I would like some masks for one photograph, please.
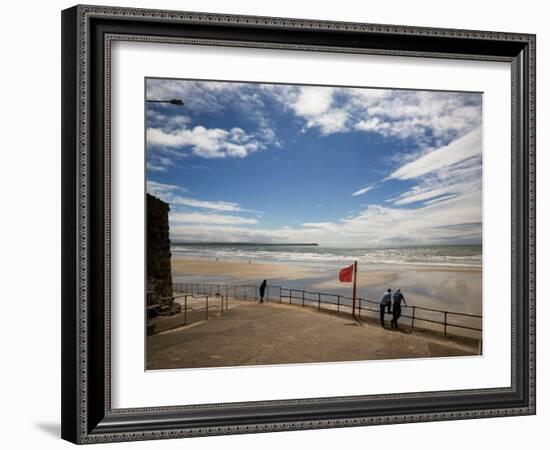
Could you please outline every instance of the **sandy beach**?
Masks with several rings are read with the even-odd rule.
[[[481,268],[446,266],[381,265],[359,266],[357,280],[358,296],[371,299],[378,299],[387,288],[400,288],[404,293],[408,303],[413,305],[476,314],[482,314],[482,273]],[[269,285],[349,295],[351,291],[351,283],[341,283],[338,279],[338,270],[332,267],[308,266],[304,264],[269,262],[223,260],[191,258],[172,256],[172,269],[175,282],[235,284],[260,284],[263,279],[267,279]]]
[[[310,269],[304,267],[275,263],[252,263],[236,261],[217,261],[213,259],[191,259],[176,257],[172,257],[172,270],[175,275],[192,276],[212,276],[225,277],[242,282],[261,282],[261,279],[270,278],[294,280],[311,278],[319,275]]]

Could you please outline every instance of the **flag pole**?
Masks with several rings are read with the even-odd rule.
[[[354,264],[353,286],[353,292],[352,311],[352,315],[355,319],[356,299],[356,289],[357,269],[357,261],[355,261]]]

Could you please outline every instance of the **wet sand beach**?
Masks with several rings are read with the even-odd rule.
[[[378,264],[359,266],[357,280],[358,296],[371,299],[378,299],[387,288],[400,289],[404,292],[407,302],[413,305],[476,314],[482,314],[482,268],[471,267]],[[268,285],[286,287],[346,295],[350,295],[352,283],[343,283],[338,280],[338,268],[292,263],[288,263],[228,260],[204,259],[172,256],[172,267],[174,282],[236,284],[246,284],[259,285],[263,279],[268,279]]]

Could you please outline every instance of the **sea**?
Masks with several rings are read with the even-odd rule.
[[[438,245],[360,248],[338,247],[306,244],[302,245],[273,244],[225,243],[172,243],[171,250],[173,255],[182,257],[241,261],[274,262],[324,267],[331,266],[339,266],[357,261],[364,264],[377,265],[389,264],[394,265],[434,266],[482,268],[482,245]]]

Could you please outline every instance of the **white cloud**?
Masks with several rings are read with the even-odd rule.
[[[187,191],[182,187],[174,185],[156,182],[151,180],[147,180],[146,187],[147,192],[152,195],[157,197],[164,201],[169,203],[172,198],[178,193]]]
[[[325,135],[347,131],[347,127],[346,124],[348,120],[349,113],[342,109],[334,109],[329,112],[312,117],[307,123],[307,128],[319,127],[323,135]]]
[[[213,224],[197,226],[175,224],[171,229],[172,240],[196,240],[200,241],[217,240],[222,236],[224,241],[265,242],[315,242],[325,245],[331,245],[357,247],[383,245],[418,244],[428,244],[452,242],[479,242],[481,234],[481,204],[480,191],[475,191],[461,196],[414,209],[407,209],[392,207],[370,206],[350,218],[332,222],[305,223],[298,227],[282,227],[275,229],[268,229],[257,227],[248,228],[231,225],[219,225]]]
[[[370,132],[376,132],[385,136],[395,136],[401,138],[425,138],[430,136],[443,142],[449,139],[465,133],[480,125],[481,117],[481,94],[442,92],[393,90],[366,90],[355,89],[348,92],[350,106],[359,119],[353,125],[355,129]]]
[[[170,221],[175,224],[186,223],[191,223],[205,225],[210,225],[214,224],[219,225],[253,225],[258,223],[257,219],[238,216],[219,214],[192,212],[189,213],[170,213]]]
[[[231,157],[244,158],[250,153],[258,150],[264,146],[264,145],[252,136],[247,134],[242,130],[238,128],[234,128],[230,131],[217,128],[208,129],[202,126],[197,126],[192,129],[182,128],[171,132],[158,128],[147,128],[147,141],[148,145],[170,148],[180,148],[188,146],[191,147],[194,154],[206,158],[220,158]]]
[[[481,128],[477,128],[464,136],[439,149],[430,152],[413,161],[406,164],[395,171],[387,178],[392,179],[399,179],[404,180],[421,177],[427,174],[447,168],[470,158],[481,155],[482,143],[482,137]]]
[[[326,87],[290,85],[265,85],[263,91],[273,99],[280,103],[286,111],[291,111],[299,118],[305,120],[303,131],[313,128],[318,128],[321,134],[325,135],[347,131],[348,129],[347,125],[349,113],[346,109],[335,106],[333,99],[335,93],[339,91],[339,88]]]
[[[167,166],[159,165],[149,162],[147,162],[147,170],[155,172],[166,172],[167,170]]]
[[[406,162],[385,179],[416,181],[415,185],[388,201],[399,208],[369,209],[365,216],[381,225],[387,234],[405,242],[409,241],[423,243],[427,241],[442,242],[481,242],[482,201],[482,143],[481,128],[476,129],[440,148],[420,154],[417,158]],[[404,209],[398,207],[412,205],[420,202],[420,207]],[[398,228],[393,224],[392,220],[397,220]],[[385,221],[384,216],[390,219]]]
[[[473,222],[481,222],[482,163],[481,157],[482,143],[481,129],[477,128],[466,135],[453,141],[447,145],[420,155],[417,159],[407,162],[392,173],[385,179],[405,180],[410,181],[415,179],[417,184],[388,201],[397,206],[410,205],[418,202],[426,206],[441,206],[445,204],[462,205],[461,201],[465,198],[475,198],[478,216],[469,218]],[[479,239],[481,239],[481,230],[479,230]],[[461,220],[455,213],[456,220]],[[450,214],[454,213],[451,209]]]
[[[222,201],[210,201],[200,200],[182,196],[186,189],[176,185],[161,183],[149,180],[147,183],[147,192],[170,204],[171,208],[169,215],[171,234],[174,234],[173,230],[182,224],[189,224],[200,225],[199,229],[204,226],[221,225],[254,225],[258,224],[258,219],[234,215],[224,213],[247,212],[258,213],[255,211],[243,209],[239,204],[234,202]],[[180,207],[195,209],[200,211],[186,210],[182,211]],[[200,210],[216,211],[214,212],[201,212]]]
[[[215,210],[222,212],[231,212],[250,211],[243,208],[237,203],[225,201],[208,201],[195,199],[183,196],[180,195],[188,190],[184,188],[176,185],[162,183],[149,180],[147,182],[147,192],[158,197],[174,206],[182,206],[203,209]]]
[[[255,135],[256,139],[264,145],[280,146],[281,144],[271,122],[271,118],[265,100],[271,100],[271,96],[263,86],[272,86],[252,83],[218,82],[207,82],[188,80],[174,80],[148,79],[147,84],[147,98],[152,99],[166,99],[177,98],[183,100],[185,104],[182,108],[182,114],[216,114],[230,109],[238,111],[244,114],[250,119],[256,122],[256,128],[248,133]],[[174,131],[178,128],[170,120],[153,122],[155,128],[160,128],[164,131]],[[173,113],[174,109],[173,105],[155,104],[155,113],[150,108],[152,119],[154,114],[164,114],[164,111]],[[190,122],[180,118],[179,129],[184,126],[189,127]]]
[[[432,200],[427,200],[422,203],[425,205],[432,205],[436,203],[441,203],[456,197],[458,195],[456,194],[448,194],[438,197],[430,199]]]
[[[366,186],[352,193],[352,196],[357,196],[362,195],[370,191],[376,187],[378,185],[374,184],[373,184]]]
[[[221,112],[230,107],[241,110],[256,121],[258,138],[263,138],[265,144],[281,145],[270,121],[269,107],[274,101],[303,121],[304,130],[317,129],[323,136],[352,130],[402,138],[413,138],[419,140],[436,139],[440,145],[479,126],[481,119],[481,94],[471,93],[359,88],[220,82],[208,82],[177,80],[154,80],[147,81],[147,98],[181,98],[185,103],[185,111],[205,113]],[[175,129],[168,124],[161,126],[165,131]],[[189,125],[182,116],[182,125]]]
[[[416,186],[410,190],[398,196],[393,202],[396,205],[404,205],[421,201],[424,201],[459,191],[464,189],[465,185],[453,185],[447,186],[433,188]]]
[[[296,100],[292,106],[298,115],[314,117],[322,115],[328,111],[332,102],[333,88],[321,87],[301,87],[300,92]]]
[[[147,111],[147,119],[148,123],[157,124],[155,125],[164,128],[162,129],[174,130],[187,125],[191,123],[191,119],[189,116],[181,114],[177,115],[173,115],[167,114],[148,108]]]
[[[263,91],[269,94],[287,110],[304,120],[304,130],[317,128],[322,135],[351,131],[376,133],[385,136],[391,136],[403,139],[412,138],[428,141],[435,138],[440,144],[463,134],[480,125],[481,117],[481,94],[382,89],[305,86],[273,86],[265,85]]]
[[[309,223],[304,223],[303,222],[302,227],[307,228],[324,228],[331,227],[333,224],[330,222],[307,222]]]
[[[245,211],[237,203],[224,201],[209,201],[199,200],[191,198],[185,197],[177,197],[172,200],[172,204],[180,206],[185,206],[226,212],[230,212]]]
[[[147,170],[155,172],[166,172],[170,166],[174,166],[174,161],[169,157],[161,155],[157,153],[149,153],[147,156]]]
[[[382,121],[379,117],[373,117],[365,119],[358,121],[355,125],[356,130],[366,131],[380,132],[383,134],[389,131],[391,127],[390,123]]]

